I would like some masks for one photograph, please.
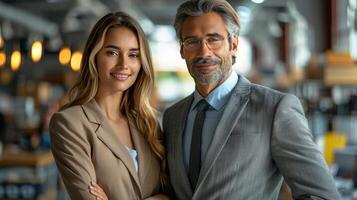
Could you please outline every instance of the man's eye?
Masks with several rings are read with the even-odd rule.
[[[187,40],[186,43],[190,45],[194,45],[199,43],[199,40]]]
[[[217,37],[209,37],[208,39],[207,37],[207,42],[212,43],[220,41],[221,39]]]

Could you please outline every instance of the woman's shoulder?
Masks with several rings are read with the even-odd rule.
[[[66,136],[72,135],[69,137],[73,137],[74,135],[82,137],[85,135],[86,131],[85,132],[85,127],[89,127],[86,118],[81,105],[76,105],[62,110],[53,114],[50,120],[49,126],[50,132],[52,137],[55,137],[59,135],[68,135]],[[57,134],[60,132],[62,134]]]
[[[76,105],[63,109],[56,113],[56,114],[66,116],[75,116],[83,113],[82,106],[80,105]]]
[[[78,123],[84,114],[83,113],[82,107],[79,105],[74,105],[76,106],[72,106],[59,111],[59,112],[54,113],[51,119],[51,121],[65,121],[69,123]]]

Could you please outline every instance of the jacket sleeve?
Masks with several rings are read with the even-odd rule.
[[[169,174],[169,168],[167,156],[165,159],[165,167],[166,181],[167,181],[164,187],[163,192],[165,194],[171,199],[174,200],[178,199],[175,195],[172,185],[171,180]],[[168,140],[167,142],[168,136],[168,129],[169,123],[168,119],[169,111],[171,109],[167,109],[164,113],[163,115],[162,124],[162,139],[166,152],[166,156],[168,155]]]
[[[77,200],[83,199],[87,200],[96,199],[89,192],[88,186],[90,185],[90,181],[96,181],[96,179],[94,167],[91,161],[91,145],[83,129],[80,124],[76,124],[62,113],[55,113],[51,119],[50,124],[51,148],[55,161],[70,197]]]
[[[329,199],[334,200],[341,199],[335,185],[333,178],[329,172],[327,165],[321,153],[314,142],[300,102],[298,98],[292,95],[287,95],[282,98],[277,106],[274,118],[272,137],[271,142],[273,158],[288,185],[291,189],[294,199]]]

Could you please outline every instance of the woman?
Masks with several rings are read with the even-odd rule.
[[[60,112],[54,114],[50,122],[51,148],[63,180],[71,199],[96,199],[95,192],[100,189],[110,199],[144,199],[150,197],[154,199],[166,199],[164,195],[158,193],[161,187],[164,158],[164,149],[158,138],[159,134],[159,127],[155,119],[154,110],[150,105],[149,101],[154,85],[154,73],[147,40],[143,31],[139,25],[134,19],[122,12],[107,14],[96,23],[90,34],[86,44],[81,65],[81,71],[78,81],[70,91],[69,95],[70,99]],[[94,189],[90,185],[97,185]]]

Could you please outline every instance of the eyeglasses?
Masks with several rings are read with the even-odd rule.
[[[185,39],[182,43],[184,50],[192,52],[200,49],[203,42],[204,40],[204,42],[210,50],[216,50],[222,47],[223,43],[226,38],[223,36],[219,35],[215,35],[213,36],[208,36],[202,39],[198,38],[193,38],[195,37]]]

